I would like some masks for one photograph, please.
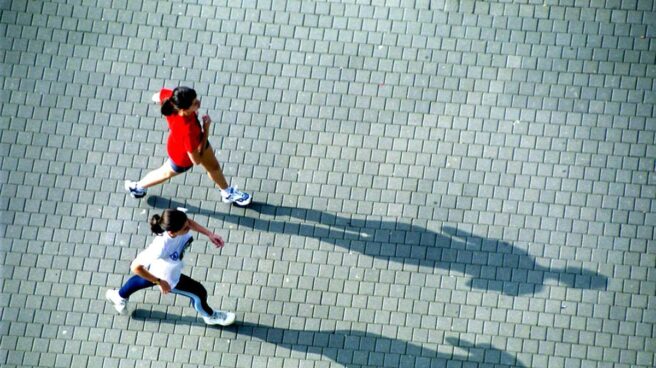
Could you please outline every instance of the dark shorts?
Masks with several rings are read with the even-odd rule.
[[[183,173],[189,170],[193,167],[193,165],[186,167],[179,166],[177,165],[169,158],[167,162],[167,163],[171,169],[175,172],[179,174]],[[206,143],[205,148],[206,149],[210,148],[210,144],[209,139]]]
[[[167,161],[167,163],[172,170],[176,173],[180,174],[185,172],[189,170],[193,167],[193,165],[188,167],[182,167],[177,165],[169,158]]]

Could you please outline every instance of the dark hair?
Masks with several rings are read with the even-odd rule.
[[[163,115],[167,116],[171,115],[177,111],[182,110],[189,108],[197,97],[197,93],[194,89],[187,87],[181,86],[174,89],[171,97],[167,99],[162,102],[161,111]]]
[[[184,212],[174,209],[167,209],[160,215],[153,215],[150,221],[151,231],[156,234],[161,234],[167,231],[176,232],[182,229],[187,221],[187,216]]]

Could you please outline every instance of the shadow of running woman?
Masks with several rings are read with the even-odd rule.
[[[420,345],[368,332],[353,330],[305,330],[281,328],[247,322],[243,322],[228,327],[216,328],[221,330],[222,338],[233,339],[242,336],[251,337],[293,351],[305,354],[320,355],[347,368],[368,366],[375,367],[447,367],[449,362],[454,361],[475,363],[479,366],[493,367],[498,366],[527,367],[513,355],[488,344],[476,344],[453,337],[448,337],[444,340],[456,350],[464,350],[465,354],[437,352],[437,343],[428,343]],[[201,325],[198,319],[193,317],[169,316],[162,312],[136,309],[132,314],[133,319],[173,324],[180,323]]]
[[[186,207],[191,213],[200,214],[250,229],[283,234],[310,237],[345,249],[388,261],[459,272],[472,278],[467,283],[472,288],[499,292],[510,296],[529,295],[541,292],[547,280],[554,280],[569,287],[605,290],[608,280],[607,276],[584,268],[568,267],[559,268],[539,265],[534,258],[524,250],[506,241],[486,238],[448,226],[435,230],[401,222],[341,217],[328,212],[312,209],[270,205],[265,203],[253,203],[239,215],[205,210],[195,206],[156,196],[150,196],[147,203],[156,208]]]

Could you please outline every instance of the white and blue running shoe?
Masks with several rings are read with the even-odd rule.
[[[251,203],[252,199],[251,195],[245,192],[239,191],[235,186],[231,186],[225,190],[221,190],[222,200],[225,203],[232,203],[238,206],[247,206]]]

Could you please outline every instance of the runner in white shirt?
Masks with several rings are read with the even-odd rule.
[[[173,293],[182,295],[190,298],[194,307],[201,315],[206,324],[227,326],[233,323],[235,319],[235,314],[212,309],[207,303],[207,291],[200,283],[182,273],[184,253],[194,240],[189,231],[194,230],[208,237],[213,244],[219,248],[225,246],[222,238],[187,217],[184,212],[172,209],[166,209],[161,215],[154,215],[150,220],[151,230],[157,235],[150,245],[138,255],[131,265],[131,269],[135,274],[123,286],[120,290],[110,289],[106,291],[106,299],[112,303],[117,312],[121,314],[127,313],[127,300],[136,291],[157,285],[163,294]]]

